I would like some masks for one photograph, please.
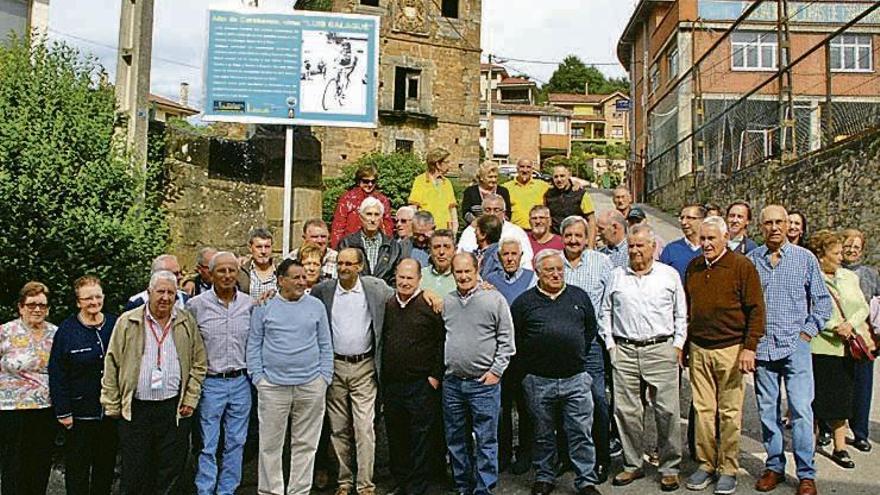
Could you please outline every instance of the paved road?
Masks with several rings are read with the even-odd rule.
[[[849,495],[877,495],[880,491],[880,447],[876,452],[865,454],[849,449],[857,466],[855,470],[842,470],[821,454],[816,457],[819,474],[818,486],[821,493],[837,493]],[[750,377],[747,382],[741,456],[741,471],[739,475],[739,494],[759,493],[752,489],[756,477],[762,472],[765,456],[760,440],[760,427],[756,409],[753,384]],[[609,482],[599,488],[604,493],[630,494],[659,493],[659,477],[654,469],[649,469],[647,478],[624,488],[612,487]],[[661,237],[669,242],[680,236],[676,219],[654,209],[646,207],[650,223]],[[524,495],[530,493],[531,475],[514,476],[505,472],[501,477],[497,493],[503,495]],[[875,371],[875,400],[872,412],[872,443],[880,446],[880,394],[876,393],[880,386],[880,366]],[[381,495],[388,492],[391,486],[387,468],[382,459],[387,459],[384,446],[380,441],[376,476],[378,483],[377,492]],[[252,461],[245,466],[243,484],[238,493],[248,495],[256,493],[256,462]],[[788,453],[787,487],[778,487],[774,493],[793,493],[796,487],[793,457]],[[595,191],[592,195],[597,210],[609,209],[613,207],[608,193]],[[686,383],[682,388],[682,409],[685,415],[681,420],[683,435],[682,441],[685,446],[686,411],[690,400],[689,388]],[[574,493],[571,472],[558,480],[556,493]],[[54,471],[50,493],[60,495],[63,491],[61,471]],[[685,475],[690,473],[696,468],[691,461],[685,460],[682,469]],[[448,488],[439,485],[432,487],[431,493],[444,493]],[[612,473],[620,469],[618,460],[612,468]],[[654,432],[650,430],[648,442],[653,443]],[[687,492],[683,487],[679,493]]]

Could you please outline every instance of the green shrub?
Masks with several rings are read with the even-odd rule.
[[[425,163],[417,156],[410,153],[397,153],[385,154],[376,152],[362,156],[352,165],[344,168],[342,174],[337,177],[328,178],[324,180],[323,204],[323,215],[328,224],[332,219],[339,197],[348,190],[355,186],[354,178],[356,169],[362,164],[372,164],[378,171],[378,190],[387,196],[393,208],[398,208],[407,204],[413,181],[416,176],[425,172]]]
[[[59,322],[76,308],[71,283],[82,274],[95,274],[104,281],[106,311],[117,312],[127,298],[145,287],[151,259],[167,247],[168,228],[161,206],[161,192],[156,189],[164,172],[161,163],[152,162],[146,169],[132,164],[115,134],[116,109],[113,88],[99,82],[106,74],[95,60],[62,43],[11,38],[6,47],[0,46],[0,280],[0,317],[4,322],[18,313],[15,304],[19,288],[28,280],[39,280],[49,285],[53,308],[50,321]]]

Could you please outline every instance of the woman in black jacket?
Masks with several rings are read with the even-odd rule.
[[[69,495],[84,494],[90,495],[110,494],[118,444],[116,420],[105,417],[100,403],[101,383],[105,353],[117,316],[103,313],[104,297],[100,280],[93,276],[83,276],[75,281],[74,286],[79,312],[66,319],[60,326],[54,339],[49,362],[49,376],[50,394],[57,419],[66,430],[66,461],[65,478],[66,490]]]
[[[505,187],[498,185],[499,172],[498,163],[488,160],[481,163],[478,169],[476,178],[477,183],[470,186],[463,191],[462,206],[462,212],[465,222],[465,226],[469,225],[482,214],[482,197],[488,194],[498,194],[505,200],[506,210],[506,218],[510,220],[511,214],[511,205],[509,193]]]

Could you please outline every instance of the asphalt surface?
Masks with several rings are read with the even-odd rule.
[[[871,417],[871,441],[878,449],[866,454],[850,448],[849,452],[857,466],[852,470],[842,469],[828,459],[831,447],[818,451],[816,458],[818,473],[817,485],[820,493],[836,493],[850,495],[880,495],[880,393],[880,365],[875,370],[875,397]],[[756,478],[761,475],[766,456],[761,443],[760,427],[752,380],[750,376],[747,381],[740,460],[741,464],[737,494],[759,493],[753,489]],[[626,487],[612,487],[609,481],[597,488],[603,493],[633,494],[660,493],[657,469],[648,466],[647,477]],[[658,234],[668,242],[680,236],[676,219],[652,208],[645,207],[650,223]],[[518,476],[503,472],[496,493],[504,495],[529,494],[532,480],[532,473]],[[377,493],[383,495],[393,488],[387,465],[387,449],[380,432],[376,471]],[[697,467],[688,459],[685,436],[690,393],[686,372],[681,390],[682,430],[682,443],[685,453],[682,469],[683,479]],[[245,463],[243,481],[238,494],[256,494],[256,460]],[[776,488],[775,494],[795,493],[797,487],[792,454],[787,450],[786,483]],[[58,465],[53,472],[49,494],[64,494],[62,467]],[[557,480],[555,493],[574,493],[573,476],[569,471]],[[609,195],[604,192],[592,191],[593,202],[598,211],[613,208]],[[431,486],[431,494],[447,493],[452,488],[444,483]],[[646,445],[654,445],[656,435],[653,425],[649,424],[647,430]],[[612,475],[621,469],[619,457],[612,466]],[[332,488],[322,492],[316,491],[312,493],[334,493]],[[786,445],[790,445],[790,437],[787,431]],[[687,492],[682,483],[679,493]],[[711,486],[702,493],[711,493]]]

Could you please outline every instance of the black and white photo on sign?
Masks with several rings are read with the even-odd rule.
[[[368,39],[366,34],[322,31],[303,31],[300,91],[300,104],[302,113],[319,113],[361,115],[366,113],[367,91],[367,70],[369,63],[367,56]]]

